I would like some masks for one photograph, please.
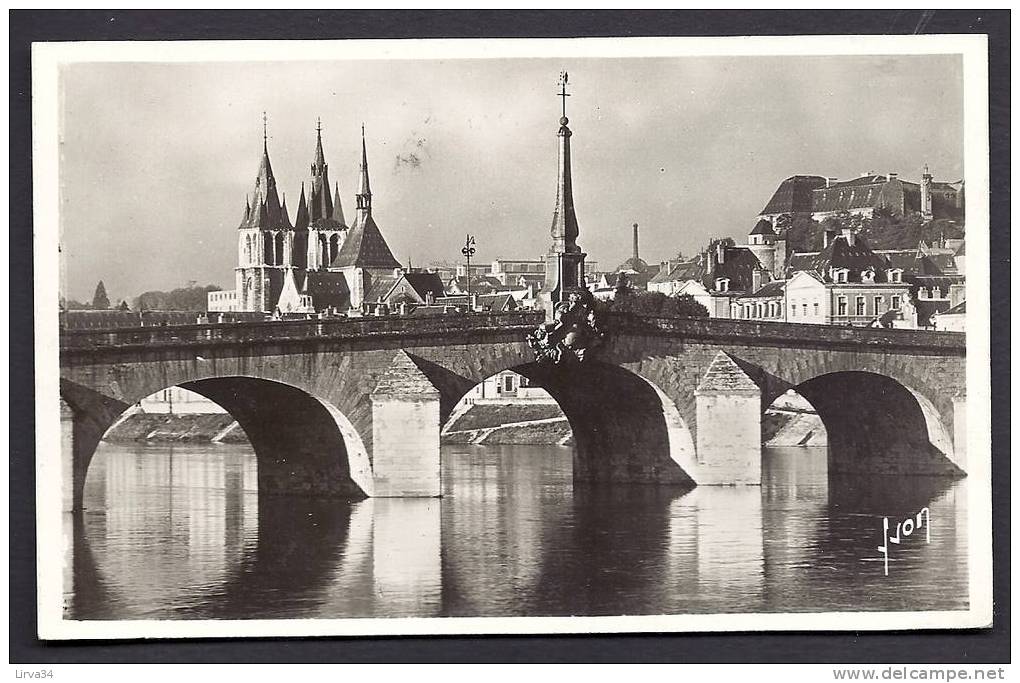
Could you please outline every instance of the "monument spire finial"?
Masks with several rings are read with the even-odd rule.
[[[562,102],[562,117],[563,121],[561,121],[562,125],[567,125],[566,108],[566,98],[572,95],[566,92],[566,87],[568,83],[568,73],[565,71],[561,71],[559,80],[560,92],[557,96],[561,98]]]
[[[264,110],[262,114],[263,122],[263,130],[264,146],[264,150],[267,150],[267,114]]]

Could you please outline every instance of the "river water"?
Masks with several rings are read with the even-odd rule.
[[[248,446],[102,445],[93,460],[86,486],[86,510],[78,520],[64,518],[72,539],[65,571],[65,617],[72,619],[331,618],[351,617],[589,615],[967,609],[966,482],[927,478],[828,478],[824,448],[765,449],[762,487],[700,487],[686,493],[645,486],[613,486],[573,489],[570,449],[555,446],[443,447],[443,499],[371,499],[351,504],[258,498],[256,461]],[[889,546],[888,576],[880,552],[884,515],[895,525],[925,507],[930,509],[930,543],[921,529]]]

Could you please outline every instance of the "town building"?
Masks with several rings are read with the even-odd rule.
[[[731,318],[738,319],[761,320],[775,322],[782,322],[786,320],[786,280],[774,280],[764,285],[752,293],[738,297],[732,301]]]
[[[705,261],[704,254],[700,254],[695,258],[687,261],[680,259],[669,260],[660,263],[659,270],[651,277],[647,286],[648,291],[663,293],[668,296],[675,296],[688,281],[700,281],[705,273]]]
[[[543,389],[532,384],[528,378],[510,370],[505,370],[486,379],[471,389],[461,400],[457,407],[459,410],[471,405],[482,404],[555,404],[555,400]]]
[[[522,259],[495,259],[491,264],[489,272],[485,274],[498,280],[505,285],[516,285],[522,277],[530,281],[535,281],[540,287],[544,280],[545,272],[545,261],[541,259],[528,260]]]
[[[954,306],[941,312],[934,314],[932,320],[934,329],[938,331],[966,332],[966,302],[962,301]]]
[[[437,313],[468,312],[492,312],[497,313],[514,311],[520,308],[517,301],[511,293],[506,293],[493,294],[449,295],[437,298],[430,304],[416,307],[414,311],[415,315],[429,315]]]
[[[865,240],[850,229],[845,229],[832,239],[821,252],[793,255],[790,265],[791,275],[786,284],[786,322],[835,325],[907,327],[916,327],[916,319],[910,309],[910,285],[904,278],[904,268],[870,249]]]
[[[233,290],[228,290],[212,291],[207,294],[207,310],[210,312],[234,312],[240,310],[240,301],[238,300],[237,289]]]
[[[964,207],[964,181],[948,182],[935,181],[925,165],[919,183],[901,179],[897,173],[876,174],[872,172],[863,173],[860,177],[847,180],[811,175],[794,175],[782,181],[758,216],[774,222],[781,215],[810,214],[816,221],[843,213],[871,217],[880,208],[899,215],[918,213],[926,220],[937,218],[958,218]]]
[[[199,394],[178,386],[173,386],[161,390],[141,400],[132,411],[128,411],[132,414],[137,412],[155,414],[219,414],[227,412],[220,405]]]

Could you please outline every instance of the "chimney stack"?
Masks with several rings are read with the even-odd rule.
[[[632,227],[633,227],[633,258],[635,262],[639,259],[639,251],[638,228],[638,223],[634,223]]]
[[[725,246],[722,241],[718,241],[715,246],[716,256],[716,263],[720,264],[724,263],[725,259]]]
[[[752,293],[756,292],[762,287],[763,283],[763,276],[764,272],[762,269],[754,268],[752,272]]]
[[[854,246],[855,242],[855,231],[851,228],[842,228],[842,235],[847,243],[848,246]]]

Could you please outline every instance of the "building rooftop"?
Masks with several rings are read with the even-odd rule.
[[[362,267],[395,269],[401,267],[400,263],[396,260],[382,235],[371,214],[362,212],[351,229],[336,258],[330,266],[332,268],[355,267]]]

